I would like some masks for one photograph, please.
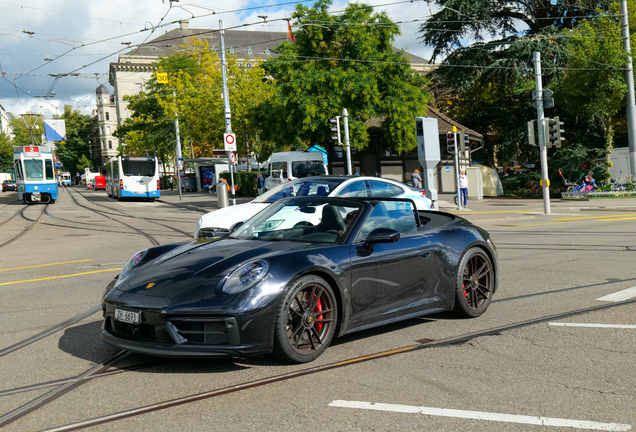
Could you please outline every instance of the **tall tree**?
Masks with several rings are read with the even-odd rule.
[[[553,87],[562,74],[570,59],[566,52],[567,41],[571,36],[569,31],[587,20],[596,18],[603,11],[596,8],[600,3],[593,0],[572,0],[567,2],[544,0],[515,1],[501,0],[435,0],[441,10],[430,17],[420,28],[422,42],[433,48],[433,59],[443,57],[441,64],[432,77],[437,107],[468,126],[488,136],[483,153],[478,153],[485,162],[532,161],[539,157],[536,149],[528,146],[525,141],[526,122],[537,115],[532,105],[531,92],[534,88],[533,51],[542,52],[543,88]]]
[[[571,33],[567,47],[569,61],[564,74],[557,88],[558,92],[562,97],[558,100],[567,106],[575,121],[584,118],[599,125],[603,133],[604,140],[603,144],[607,168],[609,168],[610,156],[613,148],[616,116],[624,107],[627,88],[623,72],[627,62],[627,55],[624,50],[621,35],[621,25],[619,4],[615,2],[607,12],[599,11],[599,15],[594,19],[587,20]],[[632,10],[635,5],[633,0],[629,2]],[[630,17],[632,24],[636,24],[636,19]]]
[[[184,131],[194,144],[195,156],[210,156],[213,149],[223,148],[223,135],[225,128],[224,103],[221,95],[223,87],[220,58],[217,52],[209,49],[207,42],[195,39],[181,49],[198,65],[193,74],[191,69],[170,70],[159,65],[158,72],[167,71],[169,76],[168,94],[157,98],[159,104],[164,110],[165,116],[171,118],[177,113]],[[270,97],[273,91],[273,83],[264,77],[265,73],[260,64],[260,59],[256,59],[251,67],[244,67],[239,64],[237,56],[230,53],[227,57],[227,74],[229,94],[232,116],[232,130],[236,133],[239,152],[245,154],[249,146],[257,145],[256,136],[259,131],[253,118],[253,109]],[[247,144],[241,137],[248,136]],[[172,97],[171,91],[175,91],[176,98]]]
[[[128,109],[131,113],[130,117],[124,121],[122,125],[117,128],[115,134],[124,145],[120,147],[120,153],[128,155],[153,155],[156,146],[158,155],[162,161],[171,161],[175,153],[175,128],[172,116],[167,116],[163,108],[158,102],[158,98],[171,96],[171,90],[165,85],[157,83],[156,73],[151,79],[144,83],[145,90],[135,95],[124,96],[124,100],[128,103]],[[157,64],[158,70],[175,74],[180,70],[184,71],[193,76],[197,75],[201,69],[195,60],[185,52],[178,52],[168,57],[160,58]]]
[[[63,114],[53,118],[65,120],[66,134],[67,141],[57,145],[57,154],[58,158],[66,170],[73,173],[78,171],[78,165],[82,156],[86,157],[90,162],[91,149],[92,117],[81,113],[73,109],[71,105],[65,105]]]
[[[298,4],[293,15],[295,43],[285,42],[277,48],[279,56],[266,62],[264,68],[278,83],[276,96],[267,103],[262,120],[269,127],[263,127],[266,139],[299,148],[314,144],[330,143],[329,119],[341,114],[343,107],[349,110],[349,126],[352,145],[360,149],[369,143],[366,120],[380,117],[386,139],[399,152],[412,149],[416,145],[414,116],[426,114],[426,104],[432,100],[425,88],[428,81],[412,70],[404,53],[393,49],[394,38],[399,34],[399,27],[390,20],[384,12],[374,13],[373,8],[367,5],[350,3],[342,14],[334,15],[327,12],[332,0],[319,0],[310,8]]]

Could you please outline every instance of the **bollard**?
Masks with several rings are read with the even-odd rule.
[[[217,196],[218,208],[224,208],[229,206],[229,191],[227,186],[227,182],[223,181],[224,182],[219,182],[217,185]]]

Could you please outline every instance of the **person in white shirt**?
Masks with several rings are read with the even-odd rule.
[[[463,207],[467,207],[468,182],[466,175],[466,171],[462,169],[459,178],[460,198],[460,202]]]

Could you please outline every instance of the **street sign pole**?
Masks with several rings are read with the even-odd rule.
[[[180,137],[178,116],[178,112],[175,110],[175,121],[176,143],[176,148],[177,168],[178,186],[180,202],[182,199],[182,192],[181,187],[182,185],[181,180],[181,176],[183,161],[181,148]],[[173,96],[176,104],[176,94],[173,90]]]
[[[624,42],[624,49],[628,56],[628,60],[625,72],[625,79],[628,86],[627,97],[627,121],[629,153],[629,163],[632,176],[636,176],[636,103],[634,86],[633,67],[631,52],[629,23],[628,16],[627,0],[620,0],[622,35]]]
[[[538,134],[542,176],[543,181],[542,181],[544,205],[544,214],[551,214],[548,174],[546,139],[544,125],[543,94],[541,76],[541,57],[540,52],[534,52],[533,58],[534,60],[535,73],[536,93],[537,97],[536,101]]]
[[[227,72],[224,37],[223,21],[219,19],[220,39],[221,58],[222,66],[223,94],[225,115],[226,133],[230,134],[232,133],[231,124],[231,115],[229,99],[229,94],[227,82]],[[231,180],[232,205],[236,205],[236,200],[234,184],[234,170],[233,164],[229,164]],[[226,156],[229,163],[229,152],[226,152]]]
[[[452,129],[455,149],[454,154],[455,173],[456,181],[456,187],[457,201],[458,209],[462,209],[461,194],[459,182],[459,161],[457,135],[457,130],[456,126],[453,126]]]
[[[350,141],[349,137],[348,116],[348,112],[346,108],[344,108],[342,114],[344,127],[345,139],[346,152],[347,166],[347,175],[352,175],[352,163],[351,158]]]

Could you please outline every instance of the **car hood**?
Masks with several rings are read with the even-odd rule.
[[[250,218],[271,204],[267,203],[260,203],[250,202],[248,203],[232,206],[213,211],[206,214],[201,217],[199,223],[199,228],[219,228],[228,229],[233,225],[238,222],[244,221]]]
[[[229,273],[244,263],[284,251],[290,253],[299,248],[306,247],[308,243],[288,242],[270,242],[254,240],[219,239],[204,243],[196,242],[185,244],[140,264],[131,271],[130,275],[106,296],[107,300],[127,302],[136,297],[136,303],[145,303],[157,306],[218,297],[229,297],[216,288],[221,280]]]

